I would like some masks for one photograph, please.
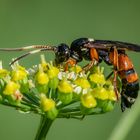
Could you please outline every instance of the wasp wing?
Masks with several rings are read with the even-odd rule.
[[[133,51],[140,52],[140,45],[130,43],[118,41],[104,40],[94,40],[93,42],[93,46],[94,45],[98,48],[104,49],[108,49],[115,46],[118,50],[129,50]]]

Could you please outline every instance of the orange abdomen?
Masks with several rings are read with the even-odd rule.
[[[132,69],[133,67],[132,61],[129,59],[127,55],[123,54],[119,54],[118,59],[118,67],[119,71]]]
[[[119,54],[118,59],[118,69],[119,75],[121,79],[127,79],[125,80],[129,83],[132,83],[138,80],[138,76],[136,72],[135,73],[134,68],[132,62],[126,54]]]

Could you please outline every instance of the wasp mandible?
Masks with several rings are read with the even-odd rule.
[[[12,61],[10,64],[11,65],[18,60],[22,58],[31,54],[34,54],[43,51],[53,51],[55,54],[55,63],[58,64],[65,63],[65,70],[68,70],[69,65],[74,65],[80,62],[84,59],[89,61],[91,62],[87,65],[83,67],[83,71],[88,71],[93,65],[97,65],[103,61],[108,65],[112,65],[114,70],[109,74],[108,78],[112,75],[114,74],[113,82],[114,86],[114,90],[118,99],[117,80],[117,76],[119,76],[122,82],[121,101],[121,111],[125,111],[126,108],[130,108],[134,103],[136,98],[137,98],[139,89],[139,85],[138,76],[135,70],[132,62],[125,52],[128,50],[133,51],[140,52],[140,45],[129,43],[117,41],[103,40],[96,40],[89,38],[80,38],[75,40],[71,43],[70,48],[67,44],[63,43],[57,46],[37,45],[30,46],[19,48],[12,48],[14,49],[6,48],[0,48],[0,51],[21,51],[31,49],[38,49],[28,52]]]

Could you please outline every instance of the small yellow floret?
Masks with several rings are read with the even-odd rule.
[[[46,97],[45,95],[41,95],[41,106],[43,110],[47,112],[48,111],[49,111],[55,107],[55,101]]]
[[[107,80],[105,84],[107,87],[108,99],[112,101],[116,101],[117,99],[117,97],[114,90],[114,86],[113,86],[111,81],[109,80]]]
[[[114,90],[108,90],[108,95],[109,95],[108,99],[112,101],[116,101],[117,99],[117,97]]]
[[[67,80],[63,80],[59,82],[58,89],[61,93],[72,93],[73,89],[73,88],[70,83],[69,84]]]
[[[44,62],[43,63],[42,61],[41,66],[43,69],[43,71],[47,71],[48,69],[48,63]]]
[[[3,92],[3,94],[7,95],[11,95],[15,93],[16,93],[17,89],[18,91],[20,87],[20,85],[12,81],[8,82],[8,83],[5,88]]]
[[[105,88],[101,87],[96,87],[98,88],[94,88],[92,91],[92,95],[96,98],[103,100],[107,100],[109,97],[108,92]]]
[[[88,108],[92,108],[96,106],[97,104],[97,103],[94,97],[89,93],[85,94],[81,96],[81,101],[83,105],[84,106]]]
[[[9,72],[5,69],[0,69],[0,78],[2,78],[6,76]]]
[[[50,67],[50,68],[47,72],[48,75],[50,79],[57,77],[58,77],[59,69],[57,67],[51,66]]]
[[[91,74],[89,77],[90,81],[98,84],[105,84],[105,79],[104,75],[100,73],[99,74],[97,73],[93,73],[95,74]]]
[[[27,77],[27,72],[23,70],[16,70],[12,71],[12,80],[15,81],[22,80]]]
[[[48,75],[42,71],[39,71],[36,75],[36,80],[38,83],[39,84],[43,85],[44,84],[48,84],[49,80]]]
[[[79,86],[83,88],[83,89],[90,88],[90,84],[87,79],[83,78],[79,77],[81,78],[77,78],[74,83]]]
[[[43,55],[41,55],[41,66],[43,69],[43,71],[47,71],[48,69],[48,64],[45,59],[45,56]]]

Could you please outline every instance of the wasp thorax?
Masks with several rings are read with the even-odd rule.
[[[90,60],[90,55],[89,51],[90,49],[84,46],[91,42],[91,39],[87,38],[80,38],[78,39],[77,39],[73,41],[70,48],[71,50],[72,57],[77,59],[77,61],[81,61],[82,59],[83,58],[87,60]],[[93,42],[93,39],[92,40]]]

